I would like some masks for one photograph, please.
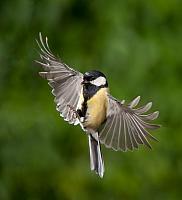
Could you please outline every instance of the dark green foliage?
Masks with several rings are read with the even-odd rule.
[[[100,199],[141,199],[162,200],[181,199],[182,194],[180,185],[182,181],[182,125],[181,121],[182,107],[182,23],[181,0],[157,0],[149,1],[141,0],[115,1],[95,0],[91,1],[77,0],[20,0],[8,1],[0,1],[0,136],[0,200],[13,200],[66,199],[71,200]],[[83,72],[92,69],[99,69],[106,75],[113,95],[120,99],[130,100],[138,95],[142,95],[142,103],[153,101],[155,109],[161,112],[158,122],[164,126],[153,134],[161,141],[154,144],[152,151],[142,147],[139,151],[131,153],[113,152],[103,148],[106,167],[106,174],[102,180],[94,174],[90,172],[87,142],[87,138],[79,127],[69,125],[61,119],[56,111],[50,89],[46,82],[38,76],[39,67],[33,61],[39,57],[35,40],[40,32],[48,37],[51,48],[68,64]]]

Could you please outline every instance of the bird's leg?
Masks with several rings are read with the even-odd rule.
[[[69,113],[73,113],[73,117],[76,119],[77,117],[80,121],[80,117],[78,113],[71,105],[67,105],[69,109]]]
[[[85,122],[84,121],[84,117],[85,119],[83,111],[80,109],[75,110],[71,105],[67,105],[69,108],[70,112],[75,113],[73,114],[75,119],[78,118],[81,123]]]

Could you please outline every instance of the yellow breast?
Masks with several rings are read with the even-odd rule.
[[[106,118],[107,104],[107,97],[108,89],[106,88],[101,88],[92,98],[87,101],[87,116],[86,121],[83,125],[94,130],[96,130],[101,124],[105,119]]]

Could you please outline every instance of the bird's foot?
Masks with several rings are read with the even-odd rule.
[[[67,105],[67,106],[69,109],[69,114],[72,114],[72,116],[75,120],[76,118],[80,119],[80,117],[76,110],[70,105]]]

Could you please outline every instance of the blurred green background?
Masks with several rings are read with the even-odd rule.
[[[182,14],[182,1],[178,0],[129,0],[125,1],[85,0],[5,0],[0,2],[0,200],[28,200],[51,199],[81,200],[91,199],[128,200],[132,199],[173,200],[182,198],[182,191],[180,185],[182,181],[182,125],[181,121],[182,107]],[[106,170],[105,177],[101,179],[89,170],[89,157],[87,139],[80,127],[73,127],[62,120],[55,109],[55,105],[47,82],[38,76],[39,66],[33,61],[39,59],[38,50],[35,40],[39,32],[48,37],[50,46],[66,63],[83,72],[92,69],[98,69],[104,72],[108,78],[112,94],[117,98],[129,100],[141,94],[143,104],[153,100],[154,110],[159,110],[161,114],[158,122],[164,126],[158,131],[154,132],[154,136],[159,139],[159,143],[152,142],[153,150],[142,147],[138,151],[125,153],[121,152],[116,152],[103,148]]]

